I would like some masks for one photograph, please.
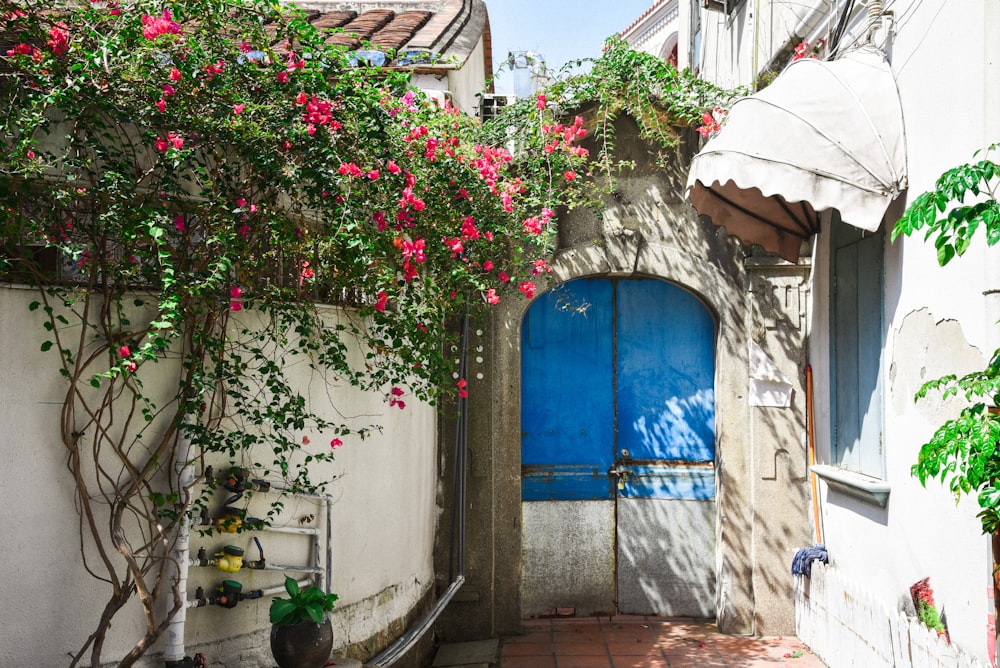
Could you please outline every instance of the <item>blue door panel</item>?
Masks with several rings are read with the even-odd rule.
[[[617,294],[618,448],[629,450],[629,458],[639,460],[677,460],[703,462],[714,460],[714,323],[704,306],[688,292],[674,285],[658,280],[619,281]]]
[[[565,297],[555,292],[546,293],[531,306],[523,324],[522,349],[522,462],[524,478],[523,497],[527,500],[562,498],[614,498],[606,472],[613,466],[614,440],[614,389],[612,325],[612,283],[606,280],[585,279],[573,281],[568,289],[573,303],[591,303],[586,313],[560,308]],[[587,466],[585,475],[564,475],[573,468],[558,471],[553,467]],[[586,480],[581,488],[570,494],[567,479]],[[603,479],[592,478],[595,469]]]

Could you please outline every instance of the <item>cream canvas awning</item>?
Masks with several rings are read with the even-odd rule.
[[[906,149],[902,114],[896,82],[882,52],[868,47],[851,52],[834,61],[804,59],[792,63],[770,86],[734,104],[722,128],[693,159],[687,183],[689,197],[696,210],[747,243],[758,244],[788,260],[797,261],[801,242],[819,230],[819,212],[837,208],[843,221],[872,232],[878,228],[889,205],[906,186]]]

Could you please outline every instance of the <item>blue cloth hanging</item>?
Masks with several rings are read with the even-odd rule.
[[[827,551],[824,544],[818,544],[811,547],[802,548],[798,550],[793,559],[791,569],[791,573],[795,575],[804,575],[807,577],[811,577],[811,569],[813,561],[818,560],[825,564],[829,563]]]

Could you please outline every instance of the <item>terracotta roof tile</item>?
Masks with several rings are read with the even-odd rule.
[[[315,20],[311,22],[316,28],[325,29],[339,28],[346,25],[355,19],[358,15],[356,11],[347,10],[345,11],[335,11],[327,12],[321,15]]]
[[[365,12],[359,15],[352,21],[344,26],[344,32],[357,35],[360,39],[370,39],[373,34],[387,25],[395,18],[395,11],[384,9],[374,9]]]
[[[375,34],[371,40],[373,45],[383,49],[398,51],[408,43],[416,32],[430,19],[432,13],[428,11],[408,11],[396,15],[394,19]]]

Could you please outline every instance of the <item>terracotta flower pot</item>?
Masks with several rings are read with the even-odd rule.
[[[270,641],[272,654],[279,668],[321,668],[329,659],[333,645],[333,638],[331,622],[327,617],[322,625],[309,621],[305,621],[292,626],[276,625],[272,626]]]

